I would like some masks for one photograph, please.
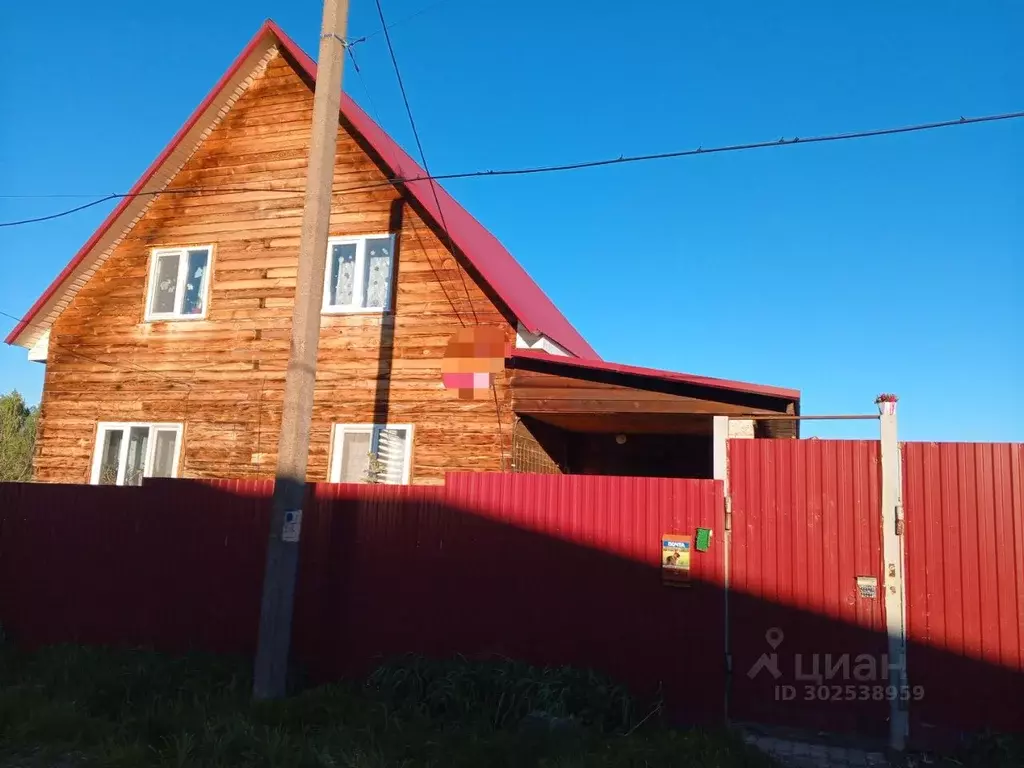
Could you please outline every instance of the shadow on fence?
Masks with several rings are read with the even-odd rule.
[[[704,525],[720,509],[721,489],[714,481],[648,481],[644,503],[661,512],[596,520],[598,485],[549,500],[564,510],[558,517],[515,501],[504,484],[500,502],[484,510],[455,502],[450,487],[312,486],[304,523],[292,655],[314,681],[363,676],[382,660],[398,654],[504,656],[544,665],[591,667],[615,677],[641,697],[663,696],[666,712],[679,722],[717,723],[725,719],[728,683],[720,541],[693,557],[693,582],[684,589],[661,585],[660,537],[674,526]],[[0,485],[0,619],[9,636],[28,647],[64,642],[250,654],[255,647],[269,511],[269,482],[158,481],[139,488],[32,485]],[[732,625],[734,718],[883,736],[889,702],[876,700],[879,685],[884,690],[885,635],[794,607],[731,592],[730,607],[746,624]],[[1020,671],[917,644],[910,648],[910,684],[916,669],[930,669],[924,696],[932,726],[915,719],[916,736],[986,727],[1024,731],[1024,678]],[[696,483],[688,496],[661,504],[653,490],[666,483]],[[765,635],[772,628],[782,631],[785,640],[772,649]],[[823,680],[801,679],[816,670]]]

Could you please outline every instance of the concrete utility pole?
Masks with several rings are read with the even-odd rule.
[[[348,7],[348,0],[325,0],[316,76],[311,140],[304,204],[289,362],[286,375],[281,428],[262,599],[257,652],[255,661],[253,695],[257,699],[279,698],[285,694],[291,633],[293,605],[306,478],[331,201],[331,192],[336,153]]]

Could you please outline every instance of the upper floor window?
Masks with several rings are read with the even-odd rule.
[[[394,234],[329,238],[323,301],[323,312],[388,311],[390,304],[394,266]]]
[[[206,315],[209,289],[212,246],[154,249],[151,258],[146,314],[146,320],[181,319],[203,319]]]
[[[141,485],[144,477],[176,477],[181,445],[182,425],[161,423],[116,423],[104,422],[99,424],[92,468],[91,483],[103,485]]]

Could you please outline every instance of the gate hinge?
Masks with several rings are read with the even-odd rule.
[[[898,537],[904,534],[904,511],[902,503],[895,506],[895,532]]]
[[[731,496],[726,496],[724,500],[725,504],[725,512],[724,527],[726,531],[731,531],[732,527],[732,503]]]

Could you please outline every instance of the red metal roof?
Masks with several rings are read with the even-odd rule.
[[[406,183],[406,187],[420,205],[439,223],[443,220],[454,243],[529,332],[543,334],[573,354],[583,358],[599,359],[599,355],[563,315],[502,244],[436,182],[424,180]],[[271,20],[267,20],[185,124],[132,188],[27,313],[6,338],[6,343],[13,344],[45,305],[55,295],[108,229],[114,225],[129,204],[132,194],[140,191],[174,150],[246,59],[258,47],[276,40],[312,82],[316,73],[316,63]],[[346,94],[342,94],[341,115],[365,140],[380,157],[395,178],[425,177],[425,171]],[[438,204],[429,185],[435,185]]]
[[[723,389],[790,400],[800,400],[800,390],[789,389],[662,370],[614,363],[600,360],[586,360],[556,355],[534,350],[517,349],[512,352],[511,359],[536,360],[588,370],[623,374],[654,379],[662,381]]]

